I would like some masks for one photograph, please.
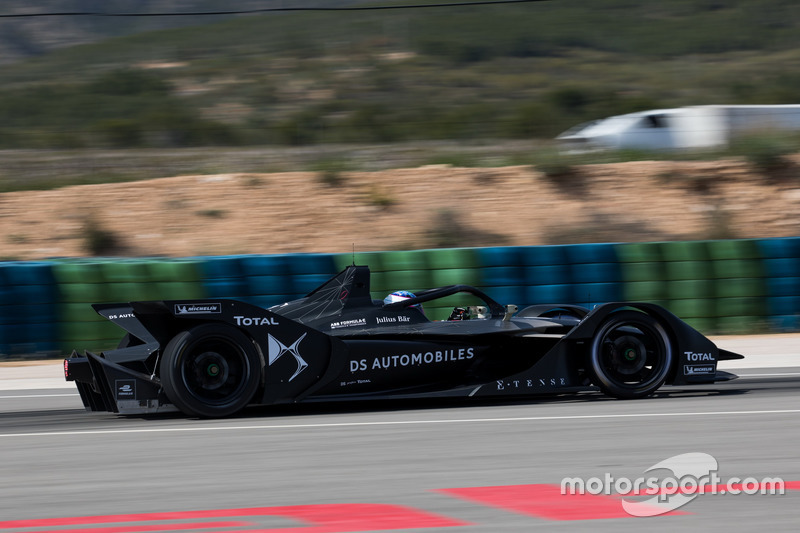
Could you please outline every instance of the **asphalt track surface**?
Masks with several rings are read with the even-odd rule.
[[[288,406],[250,409],[238,417],[224,420],[197,420],[175,415],[131,417],[85,412],[75,391],[55,381],[12,377],[0,391],[0,532],[86,531],[121,533],[152,531],[334,533],[352,531],[520,532],[533,531],[755,531],[797,531],[800,525],[800,454],[800,336],[780,339],[756,338],[721,347],[768,354],[726,364],[741,376],[738,380],[706,386],[662,388],[653,398],[633,401],[610,400],[597,393],[498,402],[452,401]],[[563,478],[634,479],[652,475],[645,470],[674,455],[700,451],[716,458],[721,486],[734,478],[782,478],[787,487],[784,495],[701,494],[672,514],[643,518],[621,512],[620,496],[563,496],[558,493]]]

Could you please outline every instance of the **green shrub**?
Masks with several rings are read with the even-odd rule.
[[[507,236],[472,227],[469,224],[468,219],[456,210],[445,208],[439,210],[433,215],[430,227],[426,232],[426,241],[423,246],[434,248],[451,248],[466,247],[499,246],[507,244],[508,240]]]
[[[731,153],[742,156],[759,172],[768,177],[779,177],[783,171],[791,167],[791,162],[786,156],[800,151],[800,138],[797,134],[779,133],[764,133],[760,134],[742,136],[734,139],[730,146]]]
[[[505,135],[514,138],[542,138],[553,137],[562,132],[568,127],[565,123],[564,118],[551,106],[537,102],[529,102],[518,107],[508,119],[505,125]]]
[[[349,168],[348,164],[345,160],[338,158],[326,158],[315,161],[310,168],[317,173],[317,177],[319,182],[331,187],[338,187],[344,185],[346,180],[343,175]]]
[[[712,192],[720,177],[712,174],[685,173],[672,170],[657,175],[656,178],[665,188],[671,188],[676,186],[680,186],[694,193],[704,195]]]
[[[95,256],[113,255],[119,252],[122,248],[122,244],[119,238],[116,234],[102,226],[95,218],[91,217],[85,221],[83,228],[83,236],[84,248],[90,255]]]
[[[456,167],[469,168],[479,167],[482,166],[478,157],[474,154],[462,152],[450,152],[446,153],[436,154],[427,158],[424,163],[424,165],[443,165]]]
[[[144,134],[139,121],[135,119],[121,118],[103,120],[95,124],[93,129],[109,146],[118,148],[139,147],[143,145],[144,139]]]
[[[196,212],[197,215],[210,218],[222,218],[227,215],[227,211],[220,209],[207,209],[201,210]]]
[[[87,85],[91,93],[118,96],[128,96],[145,94],[166,95],[172,90],[170,84],[151,72],[138,69],[124,69],[111,70]]]
[[[729,211],[722,205],[716,204],[708,214],[708,223],[704,235],[698,236],[702,239],[719,240],[735,239],[739,237],[731,226],[731,217]]]
[[[374,206],[387,208],[397,203],[396,199],[377,186],[373,186],[368,190],[367,198],[369,203]]]
[[[534,168],[545,176],[548,180],[557,180],[574,175],[576,171],[577,158],[573,156],[561,154],[557,152],[544,152],[537,155],[534,161]]]
[[[323,111],[315,109],[308,109],[293,115],[287,119],[277,123],[274,130],[276,143],[287,145],[298,146],[312,144],[323,140],[326,124]]]

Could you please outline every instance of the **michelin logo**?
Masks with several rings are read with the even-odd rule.
[[[220,303],[204,303],[200,304],[175,304],[175,314],[178,315],[201,314],[218,314],[222,312]]]
[[[715,365],[684,365],[684,375],[706,375],[715,373]]]

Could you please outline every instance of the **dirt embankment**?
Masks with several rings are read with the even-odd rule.
[[[757,174],[744,161],[682,162],[655,161],[580,166],[572,174],[550,177],[528,166],[483,169],[436,166],[375,172],[346,172],[334,175],[306,172],[271,174],[231,174],[167,177],[131,183],[76,186],[52,190],[0,194],[0,220],[3,259],[30,259],[100,255],[145,256],[182,256],[262,253],[363,251],[438,247],[553,244],[557,243],[679,240],[715,238],[762,238],[800,235],[800,158],[794,158],[792,167],[776,178]]]

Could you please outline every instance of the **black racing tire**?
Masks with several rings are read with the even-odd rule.
[[[230,416],[241,410],[253,399],[261,380],[261,357],[250,338],[232,326],[221,324],[201,324],[178,334],[169,341],[164,350],[159,367],[161,383],[168,398],[185,414],[205,418],[214,418]]]
[[[651,395],[664,383],[672,368],[675,360],[674,349],[669,335],[662,324],[651,316],[636,311],[622,311],[610,315],[599,327],[592,340],[590,355],[590,368],[592,381],[607,395],[622,399],[642,398]]]

